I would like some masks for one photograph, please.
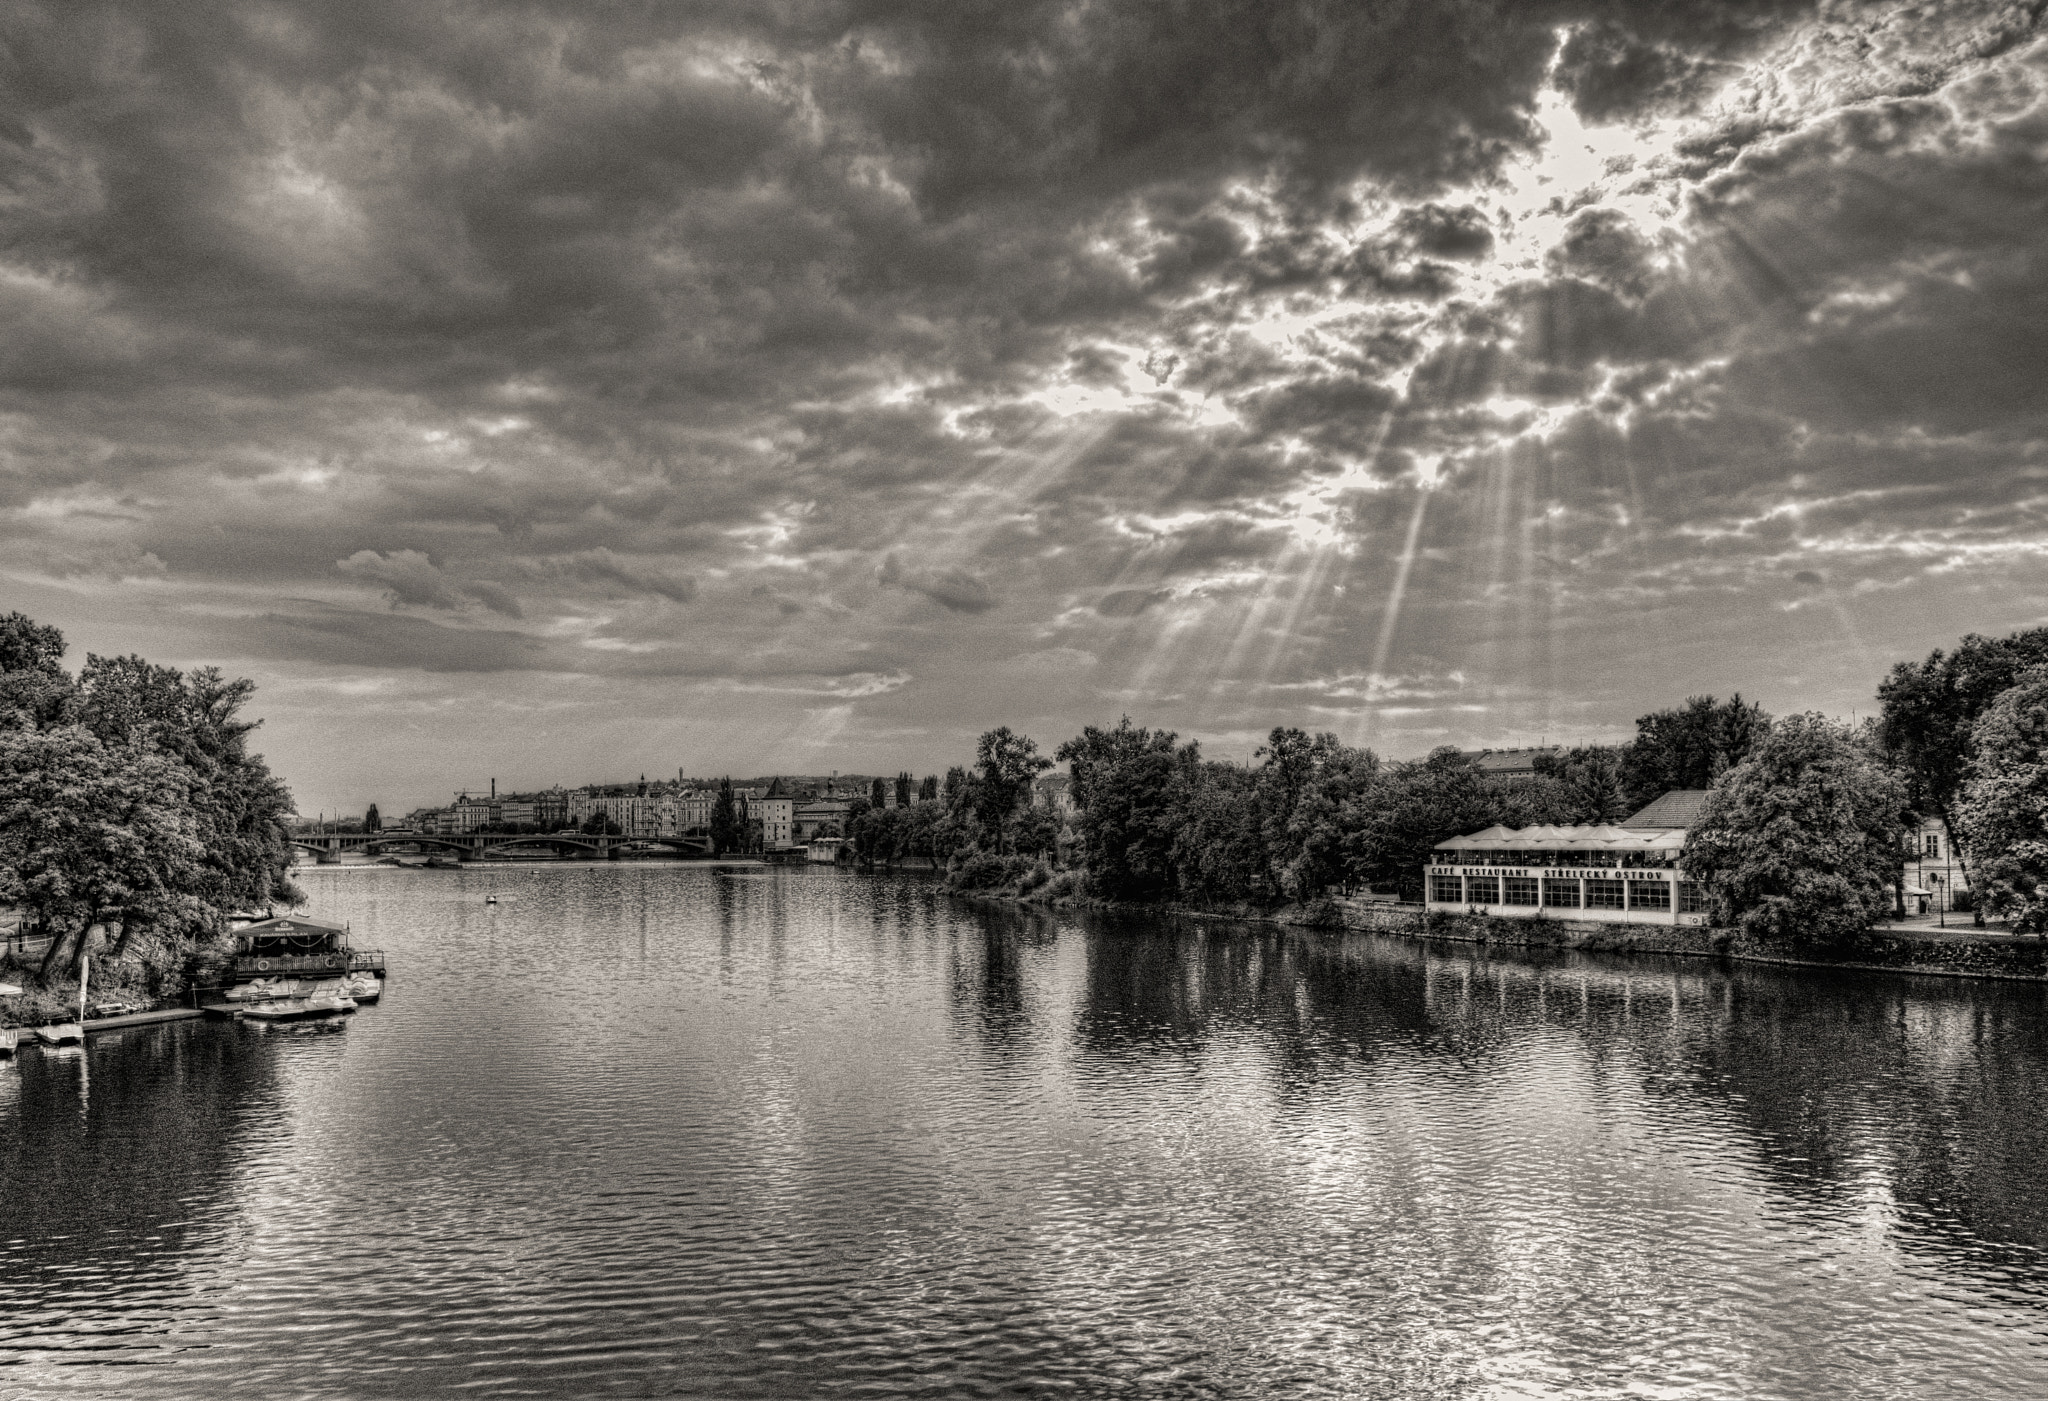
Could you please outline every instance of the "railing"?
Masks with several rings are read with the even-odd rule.
[[[290,975],[336,975],[350,971],[385,971],[384,952],[376,950],[345,950],[336,952],[296,955],[267,954],[238,956],[234,961],[234,974],[239,978]]]

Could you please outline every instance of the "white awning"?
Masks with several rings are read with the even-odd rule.
[[[1499,825],[1437,843],[1437,850],[1490,850],[1499,849],[1643,852],[1676,852],[1684,846],[1686,832],[1682,829],[1633,829],[1604,824],[1579,824],[1575,825],[1535,825],[1515,830]]]

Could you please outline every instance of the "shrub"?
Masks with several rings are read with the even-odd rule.
[[[949,865],[947,881],[952,888],[964,891],[983,891],[999,889],[1016,881],[1030,869],[1033,863],[1026,858],[1001,856],[974,848],[968,848],[956,853]]]
[[[1327,897],[1322,897],[1305,902],[1299,909],[1299,922],[1304,925],[1317,928],[1337,928],[1344,924],[1343,911],[1336,901]]]

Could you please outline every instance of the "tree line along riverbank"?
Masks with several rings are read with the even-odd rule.
[[[1088,728],[1047,755],[1005,726],[982,735],[975,763],[948,771],[938,804],[854,812],[847,832],[855,861],[885,868],[912,854],[944,866],[951,889],[1043,903],[1077,899],[1264,919],[1281,910],[1309,911],[1365,890],[1416,903],[1437,842],[1492,826],[1612,823],[1673,788],[1706,792],[1677,864],[1705,888],[1720,950],[1836,961],[1899,943],[1875,927],[1901,910],[1907,835],[1924,816],[1940,817],[1980,908],[2023,936],[2041,933],[2048,910],[2048,627],[1994,639],[1974,635],[1919,662],[1900,662],[1878,684],[1879,714],[1854,726],[1811,713],[1774,718],[1753,703],[1700,696],[1639,718],[1633,741],[1540,756],[1528,778],[1492,777],[1454,748],[1405,763],[1294,728],[1275,728],[1249,765],[1206,758],[1197,742],[1132,723]],[[1058,814],[1032,802],[1033,782],[1056,759],[1068,763],[1072,811]],[[1958,970],[2030,955],[1948,954]]]

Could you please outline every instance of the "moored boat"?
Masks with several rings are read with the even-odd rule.
[[[377,1002],[381,995],[381,980],[373,971],[359,970],[350,974],[341,981],[339,994],[360,1004]]]
[[[354,1000],[329,993],[300,998],[279,999],[253,1004],[244,1008],[241,1013],[242,1020],[260,1022],[277,1022],[349,1013],[358,1009]]]
[[[75,1021],[35,1027],[36,1038],[42,1044],[48,1046],[83,1044],[84,1035],[82,1026]]]
[[[0,1028],[0,1057],[10,1057],[14,1055],[19,1039],[20,1034],[18,1030],[13,1028]]]

